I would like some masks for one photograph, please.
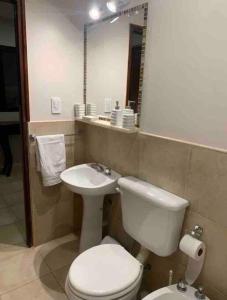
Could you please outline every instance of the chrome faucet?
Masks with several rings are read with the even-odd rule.
[[[177,290],[184,293],[185,292],[187,291],[187,284],[184,280],[180,280],[177,285]]]
[[[91,162],[90,167],[101,173],[103,173],[108,176],[111,176],[112,173],[110,168],[106,167],[105,168],[100,164],[96,163],[92,163]]]
[[[104,172],[104,168],[102,167],[103,166],[97,163],[93,163],[89,165],[91,166],[90,167],[94,169],[99,172]]]
[[[204,292],[204,288],[200,286],[199,288],[198,286],[197,292],[196,290],[195,295],[196,299],[206,299],[206,296]]]

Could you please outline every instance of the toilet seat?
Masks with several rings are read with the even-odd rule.
[[[112,244],[110,245],[102,245],[94,247],[86,251],[77,257],[70,268],[67,281],[67,288],[69,292],[78,297],[75,299],[103,299],[107,300],[112,299],[116,299],[131,292],[135,289],[138,288],[142,277],[143,269],[142,264],[138,261],[121,246]]]

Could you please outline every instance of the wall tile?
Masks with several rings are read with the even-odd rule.
[[[139,178],[140,178],[180,196],[184,196],[187,170],[188,165],[190,157],[190,146],[188,145],[175,142],[155,137],[142,135],[140,138],[139,163]]]
[[[74,200],[74,222],[75,230],[76,232],[80,231],[82,222],[83,206],[83,202],[82,197],[81,195],[75,194],[74,197],[73,202]]]
[[[226,275],[227,269],[227,261],[226,257],[227,253],[227,230],[216,223],[198,214],[199,213],[190,212],[186,220],[185,224],[185,228],[193,228],[194,225],[197,224],[201,225],[204,229],[203,240],[206,244],[207,250],[204,268],[200,277],[197,284],[201,284],[205,286],[211,286],[227,296],[227,279]]]
[[[130,251],[132,249],[134,241],[133,240],[125,231],[123,227],[122,218],[120,195],[118,194],[114,194],[116,195],[111,195],[110,200],[111,198],[112,203],[111,207],[109,225],[109,234],[125,247],[127,249]]]
[[[32,134],[37,135],[56,134],[67,134],[74,133],[75,131],[75,122],[73,121],[48,121],[44,122],[30,122],[28,125],[29,133]]]
[[[51,187],[43,187],[40,174],[36,170],[35,143],[31,141],[29,150],[30,154],[30,175],[31,195],[32,213],[33,233],[34,245],[38,245],[56,238],[67,234],[79,229],[81,224],[81,203],[78,201],[74,201],[74,194],[71,192],[62,184]],[[75,122],[69,121],[61,121],[59,122],[34,122],[29,124],[29,132],[36,135],[44,135],[61,133],[65,134],[66,148],[67,167],[70,167],[78,163],[82,163],[84,159],[83,143],[81,135],[73,135],[79,130],[83,129],[75,127]],[[75,212],[75,206],[77,210]]]
[[[227,228],[227,219],[226,215],[227,207],[227,154],[225,153],[203,148],[193,147],[190,166],[188,174],[188,179],[186,187],[186,197],[193,202],[197,202],[197,206],[195,210],[199,212],[202,215],[212,220],[217,222],[221,225]]]
[[[187,210],[183,227],[182,235],[189,232],[195,224],[203,225],[205,232],[203,237],[207,247],[207,254],[203,271],[195,285],[202,284],[205,288],[208,296],[213,300],[227,299],[227,282],[226,278],[227,268],[227,261],[226,257],[227,249],[227,220],[226,216],[227,206],[227,153],[217,151],[148,135],[128,135],[88,125],[86,132],[86,148],[85,161],[95,161],[107,164],[124,175],[133,175],[189,200],[191,205]],[[149,292],[167,285],[170,268],[174,271],[174,283],[184,276],[188,257],[179,251],[167,258],[161,258],[151,253],[149,260],[151,271],[145,271],[144,283]],[[133,245],[133,241],[123,229],[120,202],[117,195],[111,196],[112,206],[109,216],[109,233],[129,249]]]
[[[90,125],[86,126],[85,137],[85,146],[86,162],[96,162],[101,163],[107,166],[109,161],[108,156],[109,158],[108,149],[108,130],[103,128],[94,126],[88,126]]]
[[[124,176],[138,176],[138,168],[139,148],[138,134],[127,134],[115,131],[110,130],[108,133],[108,166],[117,171]]]

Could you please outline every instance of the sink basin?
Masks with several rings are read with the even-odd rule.
[[[83,217],[81,233],[80,244],[80,253],[94,246],[96,246],[101,242],[102,238],[103,205],[104,196],[107,194],[116,193],[117,182],[121,175],[116,172],[111,171],[111,175],[107,175],[103,172],[99,172],[99,171],[91,167],[92,164],[85,164],[73,167],[66,170],[61,174],[61,178],[65,185],[73,192],[82,195],[83,201]],[[105,171],[106,167],[100,164],[99,164]]]
[[[142,299],[145,300],[194,300],[196,299],[195,296],[196,289],[190,286],[187,287],[187,291],[185,292],[179,292],[177,289],[176,285],[172,285],[172,286],[165,287],[154,292]],[[210,300],[210,299],[206,297],[205,300]]]
[[[121,177],[117,172],[112,171],[110,176],[106,175],[103,173],[99,172],[90,166],[90,164],[85,164],[73,167],[66,170],[60,175],[62,180],[72,192],[84,195],[89,195],[94,196],[103,195],[107,194],[114,193],[117,186],[117,180]],[[105,168],[105,166],[102,167]]]

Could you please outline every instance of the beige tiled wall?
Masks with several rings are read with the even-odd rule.
[[[141,134],[127,134],[87,125],[85,132],[85,162],[95,161],[103,163],[124,175],[132,175],[140,178],[189,200],[191,205],[187,212],[182,235],[196,224],[204,226],[204,240],[207,246],[207,253],[205,265],[202,273],[196,285],[201,284],[205,286],[208,296],[213,300],[222,300],[227,299],[227,179],[227,153],[197,146]],[[168,258],[161,258],[151,253],[149,261],[151,267],[151,271],[145,271],[145,284],[149,290],[157,289],[167,284],[169,270],[173,268],[175,281],[184,275],[187,259],[184,254],[178,252]],[[115,195],[110,213],[109,232],[129,249],[132,245],[132,240],[124,231],[122,227],[119,199]]]
[[[34,245],[38,245],[53,239],[64,235],[79,229],[81,220],[81,200],[79,196],[76,196],[65,188],[63,184],[61,184],[51,187],[43,187],[40,175],[36,170],[35,143],[30,140],[30,178],[31,200],[32,211],[33,237]],[[83,162],[83,156],[82,129],[75,126],[75,122],[71,121],[59,121],[57,122],[33,122],[29,123],[29,133],[36,135],[45,135],[62,133],[66,135],[66,147],[67,165],[68,167]]]

